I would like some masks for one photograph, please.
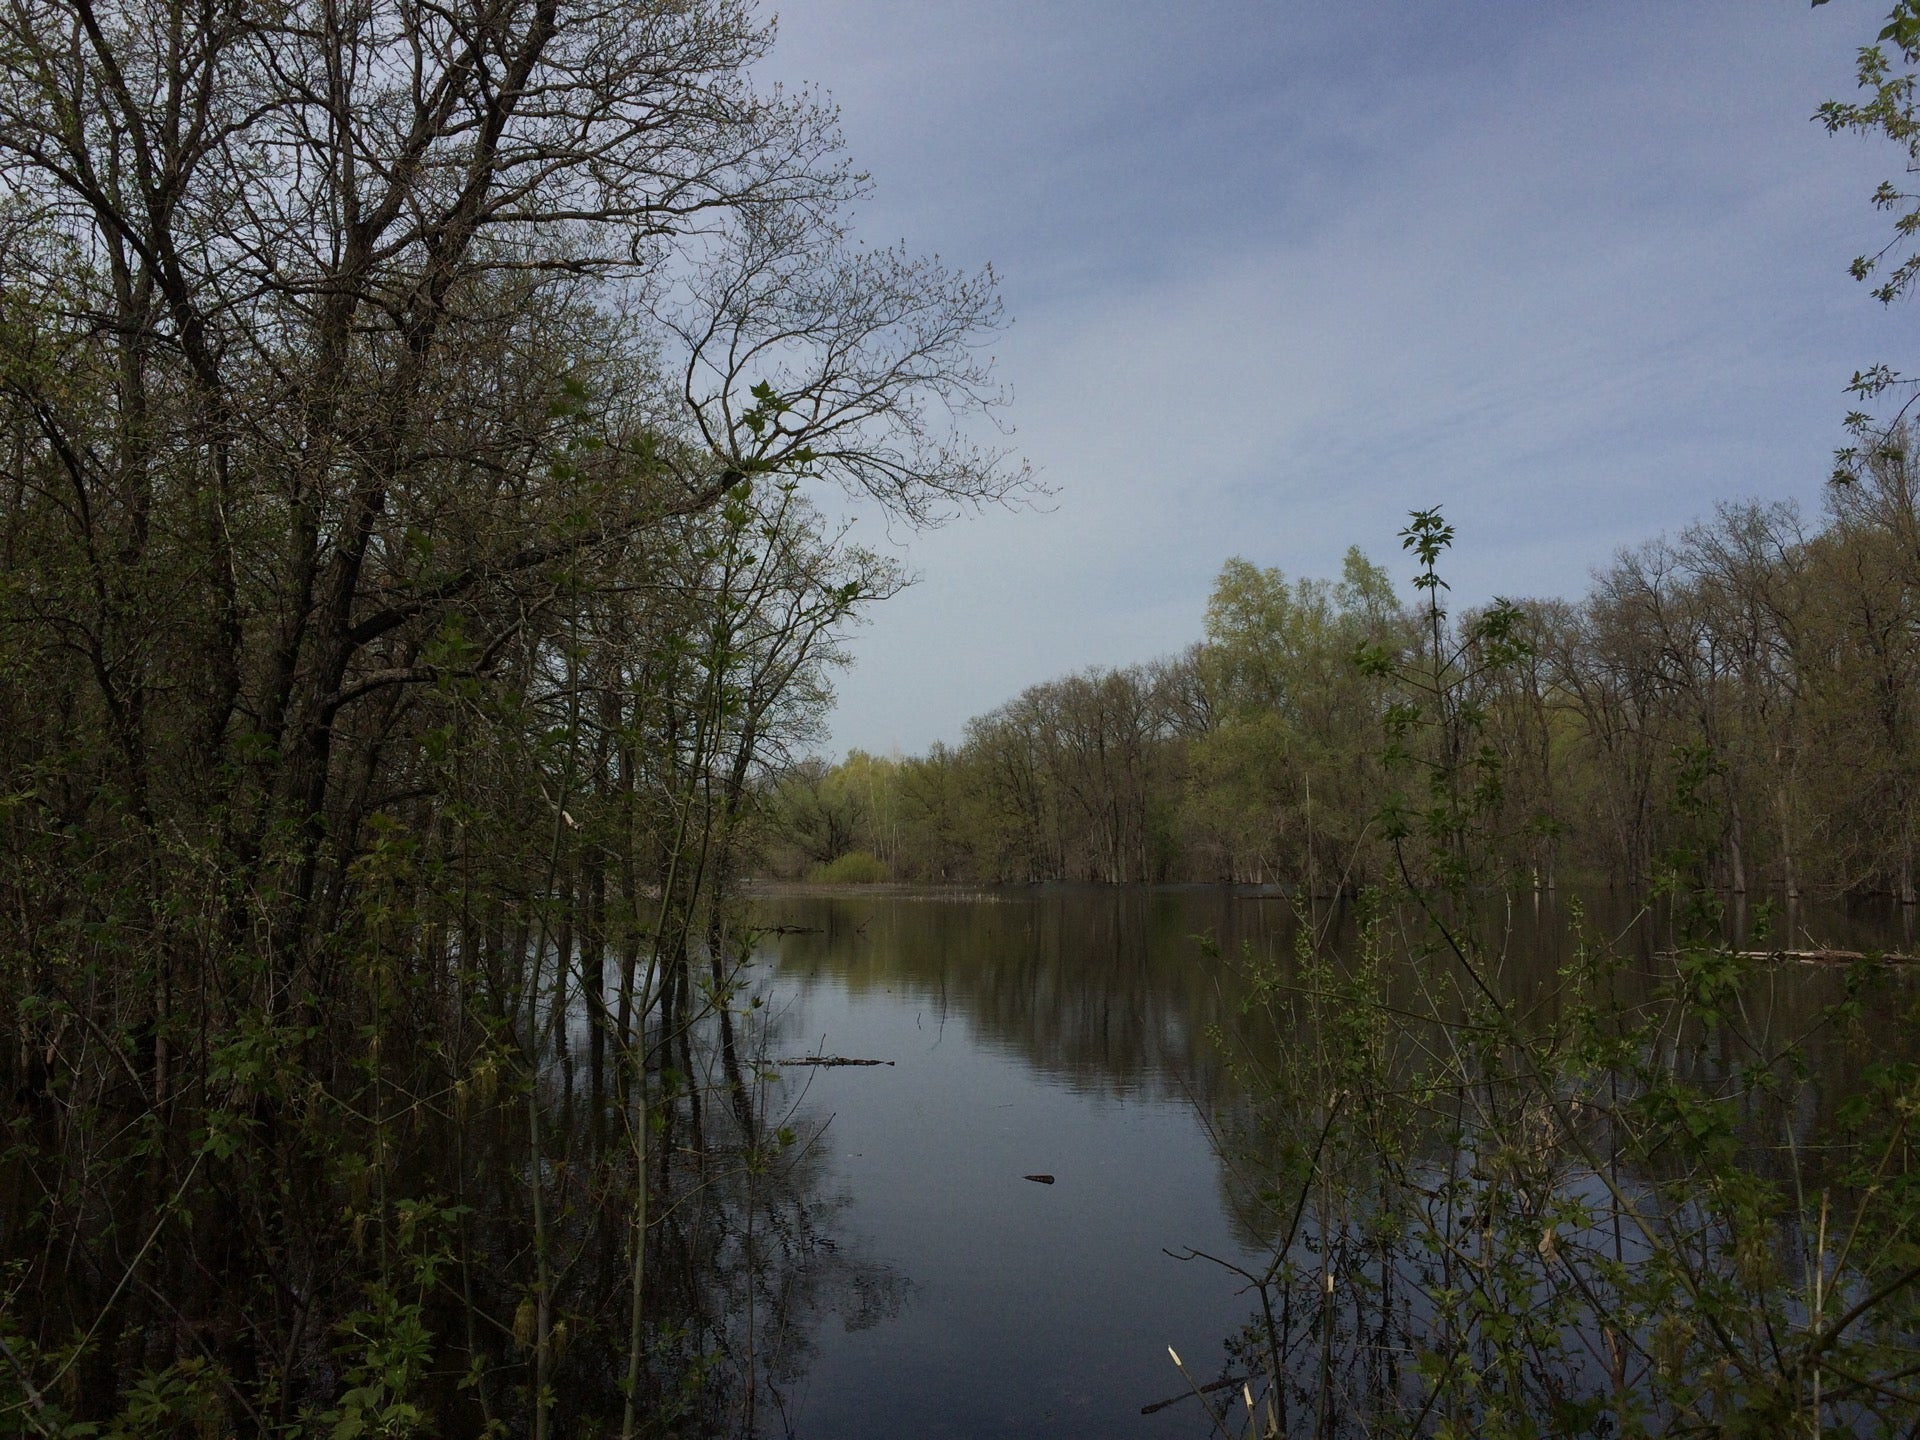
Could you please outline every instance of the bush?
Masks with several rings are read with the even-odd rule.
[[[826,884],[869,884],[886,882],[890,877],[887,865],[869,851],[855,850],[842,855],[833,861],[815,866],[808,875],[811,882]]]

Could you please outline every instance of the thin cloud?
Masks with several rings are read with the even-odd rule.
[[[851,149],[876,175],[867,233],[1000,268],[1017,322],[998,349],[1016,395],[1017,445],[1059,490],[1051,512],[965,519],[906,547],[923,580],[858,635],[834,728],[840,746],[921,748],[1032,682],[1087,665],[1139,661],[1196,639],[1206,590],[1222,559],[1237,552],[1296,573],[1330,573],[1350,542],[1386,560],[1405,509],[1443,502],[1461,530],[1458,593],[1576,593],[1615,547],[1684,524],[1726,497],[1794,498],[1816,506],[1854,366],[1899,351],[1895,326],[1843,272],[1877,230],[1865,196],[1898,157],[1825,136],[1807,118],[1822,97],[1846,93],[1865,15],[1746,6],[1397,6],[1391,15],[1253,4],[907,7],[840,4],[788,18],[784,60],[841,97]]]

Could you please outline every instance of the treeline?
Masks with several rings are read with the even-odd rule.
[[[967,725],[962,743],[904,759],[853,753],[841,764],[799,766],[773,796],[783,842],[770,855],[776,871],[833,878],[997,882],[1056,880],[1268,882],[1331,893],[1381,879],[1389,861],[1381,815],[1426,803],[1384,759],[1394,708],[1419,704],[1404,678],[1440,663],[1473,731],[1485,846],[1510,883],[1552,885],[1575,879],[1644,884],[1673,862],[1732,892],[1879,891],[1914,900],[1920,682],[1920,467],[1896,433],[1833,486],[1818,525],[1786,505],[1730,504],[1679,534],[1621,552],[1579,600],[1522,601],[1497,657],[1475,635],[1485,612],[1448,615],[1436,633],[1423,605],[1403,602],[1383,569],[1350,550],[1339,581],[1295,580],[1236,558],[1222,569],[1207,609],[1204,639],[1180,655],[1120,670],[1093,670],[1036,686]],[[1356,664],[1363,648],[1387,663]]]

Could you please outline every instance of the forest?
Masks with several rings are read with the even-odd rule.
[[[1484,891],[1681,876],[1695,895],[1881,891],[1911,905],[1920,871],[1920,462],[1897,415],[1859,423],[1820,520],[1748,503],[1618,557],[1582,600],[1447,605],[1443,514],[1415,513],[1401,536],[1406,577],[1351,550],[1336,581],[1227,563],[1190,651],[1033,687],[923,757],[817,760],[849,627],[908,578],[838,519],[851,504],[906,530],[1039,490],[999,431],[999,279],[856,233],[868,187],[823,96],[762,81],[773,25],[742,0],[286,0],[22,0],[0,12],[0,1347],[0,1432],[56,1437],[768,1434],[781,1427],[819,1289],[887,1297],[824,1229],[839,1198],[771,1063],[749,877],[956,882],[1245,882],[1350,898],[1396,880],[1434,922],[1412,954],[1462,961],[1431,1018],[1472,1041],[1415,1078],[1351,1024],[1379,995],[1353,988],[1309,1069],[1242,1092],[1231,1123],[1284,1155],[1266,1201],[1305,1163],[1331,1237],[1341,1219],[1317,1145],[1401,1164],[1353,1183],[1422,1197],[1447,1143],[1446,1245],[1504,1195],[1511,1254],[1557,1264],[1554,1231],[1459,1157],[1563,1131],[1660,1263],[1605,1272],[1624,1334],[1658,1325],[1672,1275],[1711,1280],[1782,1224],[1701,1112],[1763,1116],[1755,1064],[1729,1093],[1688,1046],[1730,991],[1696,986],[1653,1020],[1623,1013],[1598,960],[1566,1022],[1593,1023],[1553,1052],[1481,975],[1461,917]],[[1878,1245],[1811,1311],[1768,1291],[1805,1345],[1742,1392],[1846,1416],[1842,1361],[1904,1382],[1913,1344],[1912,1074],[1898,1074],[1854,1150],[1823,1158]],[[1912,85],[1881,61],[1827,124],[1920,148]],[[1543,1141],[1504,1171],[1529,1205],[1565,1201],[1566,1153]],[[1593,1141],[1601,1079],[1668,1107]],[[1646,1357],[1618,1364],[1612,1416],[1658,1388]],[[1453,1128],[1393,1130],[1401,1085]],[[1892,53],[1920,67],[1920,13],[1902,0]],[[1534,1277],[1485,1271],[1478,1295],[1497,1312]],[[1369,930],[1356,971],[1315,979],[1358,988],[1386,943]],[[1443,1372],[1449,1424],[1486,1413]],[[1744,1315],[1745,1293],[1708,1288],[1701,1315]],[[1671,1354],[1760,1354],[1701,1332]],[[1920,265],[1892,256],[1881,298],[1903,296]],[[1898,395],[1892,372],[1865,370],[1860,395]],[[891,1064],[815,1052],[802,1065]],[[1689,1418],[1729,1410],[1688,1392]]]
[[[645,1194],[672,1196],[692,1027],[726,1005],[690,978],[690,955],[727,953],[714,900],[750,775],[813,733],[841,625],[899,584],[893,563],[849,543],[809,497],[858,492],[908,523],[1026,487],[1021,466],[964,438],[961,422],[1002,400],[980,345],[999,322],[995,278],[849,238],[845,213],[865,192],[824,101],[753,83],[772,28],[737,4],[220,6],[51,0],[0,16],[0,902],[0,1011],[11,1100],[0,1168],[0,1425],[41,1433],[406,1432],[428,1424],[548,1434],[565,1334],[595,1325],[615,1351],[560,1409],[635,1431],[686,1385],[674,1299],[645,1276],[648,1249],[704,1264],[694,1207],[649,1228]],[[571,1071],[556,1098],[539,1081],[580,995],[596,1106],[586,1153],[574,1155]],[[505,1210],[462,1199],[498,1185]]]
[[[1384,807],[1409,802],[1382,764],[1382,723],[1409,695],[1364,656],[1458,654],[1458,677],[1499,790],[1482,835],[1503,883],[1544,889],[1571,882],[1647,888],[1659,857],[1699,821],[1678,811],[1679,778],[1695,771],[1715,814],[1698,861],[1713,883],[1735,894],[1884,893],[1914,903],[1920,688],[1920,475],[1904,430],[1883,436],[1832,489],[1819,524],[1785,504],[1725,503],[1699,524],[1620,553],[1578,601],[1517,599],[1452,615],[1436,638],[1380,565],[1349,549],[1338,581],[1289,577],[1236,558],[1222,568],[1207,604],[1204,638],[1181,654],[1124,670],[1092,670],[1035,686],[966,726],[963,743],[912,757],[852,756],[798,767],[770,795],[777,872],[912,880],[1268,883],[1324,895],[1356,892],[1385,878]],[[1517,658],[1490,665],[1474,639],[1491,609],[1512,611]]]

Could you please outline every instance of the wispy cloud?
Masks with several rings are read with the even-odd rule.
[[[1002,270],[1016,323],[1000,347],[1021,448],[1059,490],[1050,511],[964,520],[907,547],[924,580],[861,632],[834,729],[840,745],[921,747],[1033,681],[1086,664],[1140,660],[1196,639],[1207,584],[1230,553],[1304,573],[1331,572],[1349,542],[1385,559],[1407,508],[1442,503],[1461,529],[1458,593],[1575,593],[1612,551],[1747,494],[1817,503],[1852,367],[1899,350],[1899,324],[1844,278],[1844,263],[1877,233],[1865,197],[1894,157],[1822,134],[1808,119],[1819,100],[1850,88],[1852,49],[1872,32],[1870,7],[1406,5],[1381,12],[1265,4],[900,6],[875,2],[817,6],[787,19],[779,73],[826,82],[842,99],[850,147],[877,179],[867,232]]]

